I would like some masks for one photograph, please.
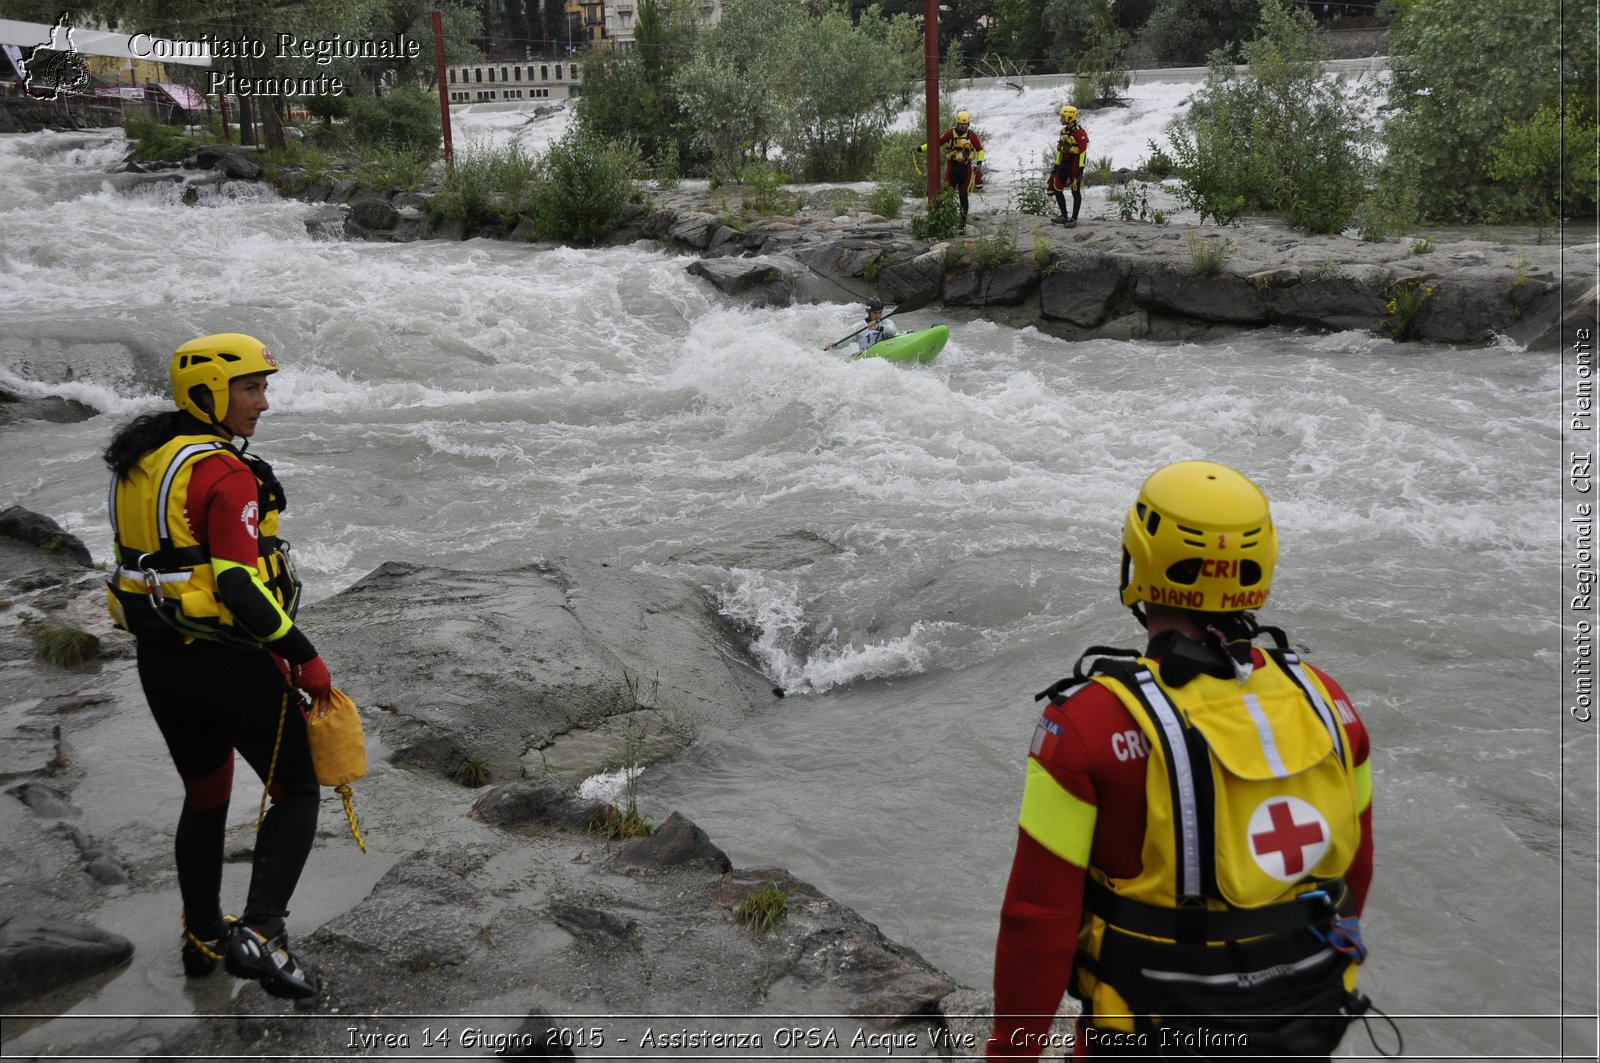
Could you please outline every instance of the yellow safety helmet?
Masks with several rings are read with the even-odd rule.
[[[1060,108],[1059,113],[1061,121],[1064,124],[1070,121],[1077,121],[1079,113],[1077,107],[1070,105],[1065,105]]]
[[[966,126],[970,124],[971,118],[969,111],[962,110],[957,112],[954,123],[958,126]]]
[[[1279,546],[1265,495],[1254,482],[1230,467],[1207,461],[1192,460],[1169,464],[1149,475],[1126,519],[1123,536],[1120,587],[1122,604],[1136,608],[1141,602],[1209,612],[1235,612],[1256,609],[1266,602]]]
[[[220,422],[227,414],[230,382],[235,378],[256,373],[275,373],[279,367],[275,356],[257,339],[240,333],[224,333],[204,336],[189,341],[178,348],[171,361],[170,372],[173,397],[178,408],[210,423]],[[196,402],[192,390],[202,385],[211,393],[212,409],[207,411]]]

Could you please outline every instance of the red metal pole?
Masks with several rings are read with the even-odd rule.
[[[941,153],[938,147],[938,139],[941,133],[939,115],[939,67],[938,0],[925,0],[925,115],[927,154],[927,196],[930,204],[940,190]]]
[[[444,157],[447,167],[453,165],[453,153],[452,134],[446,74],[441,12],[435,8],[430,15],[435,47],[436,71],[441,112]]]

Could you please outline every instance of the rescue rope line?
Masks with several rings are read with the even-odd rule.
[[[258,810],[257,830],[258,835],[263,823],[270,791],[280,750],[287,710],[289,693],[286,688],[281,704],[280,713],[269,770],[264,781],[263,791]]]
[[[334,790],[341,796],[346,817],[352,835],[363,853],[367,853],[367,846],[361,834],[353,808],[353,792],[349,784],[339,784]]]

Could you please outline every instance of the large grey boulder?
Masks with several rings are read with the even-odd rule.
[[[1094,328],[1107,320],[1127,288],[1131,267],[1125,258],[1100,252],[1072,249],[1055,258],[1048,273],[1040,281],[1040,311],[1043,318],[1063,320],[1082,328]]]
[[[719,616],[704,590],[686,581],[633,573],[601,563],[568,560],[494,573],[474,573],[400,563],[385,564],[343,592],[303,610],[306,628],[372,729],[381,734],[393,760],[459,779],[500,782],[548,774],[572,786],[593,774],[664,759],[691,744],[700,725],[737,725],[771,698],[770,685],[756,670],[740,638]]]
[[[741,297],[751,305],[758,307],[777,307],[790,305],[792,293],[784,273],[777,263],[764,259],[728,258],[696,259],[687,269],[690,274],[706,279],[721,293]]]
[[[0,1005],[10,1006],[109,969],[129,959],[134,947],[126,938],[88,924],[44,917],[23,911],[0,922]]]
[[[92,566],[92,558],[86,546],[78,537],[67,532],[52,518],[16,505],[0,511],[0,536],[4,536],[49,552],[58,553],[85,567]]]

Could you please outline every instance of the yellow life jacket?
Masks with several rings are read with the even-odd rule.
[[[107,582],[108,607],[114,624],[139,636],[174,628],[187,639],[206,638],[256,647],[261,644],[236,628],[234,617],[216,595],[216,579],[208,550],[194,536],[185,512],[194,464],[219,453],[245,465],[256,479],[258,551],[254,574],[288,616],[295,616],[301,588],[289,558],[289,543],[277,537],[279,518],[284,502],[281,490],[265,461],[242,454],[216,435],[180,435],[144,455],[123,479],[113,476],[108,503],[117,565]]]
[[[1055,161],[1058,165],[1065,161],[1077,160],[1081,164],[1081,156],[1087,152],[1080,152],[1077,139],[1075,135],[1077,127],[1070,128],[1062,126],[1058,140],[1058,148]]]
[[[945,147],[945,153],[947,160],[957,163],[967,163],[972,159],[976,150],[973,141],[970,131],[964,134],[951,129],[951,139]]]
[[[1176,689],[1163,684],[1155,661],[1100,662],[1091,678],[1115,694],[1138,724],[1150,750],[1146,781],[1147,812],[1140,873],[1130,878],[1111,878],[1091,866],[1072,989],[1097,1027],[1122,1032],[1164,1026],[1161,1015],[1271,1015],[1252,1028],[1252,1045],[1263,1044],[1278,1016],[1318,1008],[1334,1013],[1352,1002],[1357,960],[1329,946],[1318,928],[1354,909],[1341,877],[1359,850],[1362,796],[1348,736],[1328,689],[1291,651],[1270,651],[1244,684],[1202,673]]]

